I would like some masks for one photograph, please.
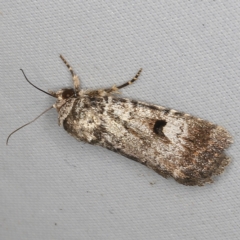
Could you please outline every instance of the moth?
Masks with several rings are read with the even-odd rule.
[[[58,124],[64,128],[68,133],[76,139],[94,145],[99,145],[145,165],[158,173],[164,177],[172,177],[178,182],[185,185],[196,185],[201,186],[207,183],[213,182],[212,177],[223,172],[225,167],[229,164],[230,160],[224,152],[232,142],[232,138],[228,132],[223,128],[207,121],[181,112],[164,107],[133,100],[125,98],[121,98],[116,95],[119,90],[131,84],[137,80],[142,70],[141,68],[133,79],[119,86],[115,86],[106,89],[88,90],[80,89],[80,80],[64,57],[59,55],[68,68],[72,76],[73,82],[73,87],[61,89],[56,92],[51,91],[46,92],[33,85],[27,78],[22,69],[22,71],[26,80],[36,88],[56,98],[56,103],[31,122],[24,125],[10,134],[7,141],[12,134],[18,130],[34,121],[44,113],[54,107],[58,113]]]

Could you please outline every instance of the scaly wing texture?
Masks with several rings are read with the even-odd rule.
[[[232,141],[231,137],[225,129],[209,122],[198,118],[159,106],[152,105],[127,99],[117,98],[110,96],[98,97],[87,97],[76,98],[73,102],[71,110],[63,122],[64,129],[77,139],[83,141],[93,144],[99,145],[137,161],[147,166],[165,177],[171,176],[177,181],[185,185],[201,185],[212,182],[211,176],[221,173],[229,162],[229,158],[224,154],[224,150],[229,146]]]

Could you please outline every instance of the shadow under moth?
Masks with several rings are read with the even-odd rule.
[[[51,91],[46,92],[33,85],[27,78],[22,69],[22,71],[26,80],[33,86],[57,99],[55,104],[45,111],[35,119],[12,132],[7,139],[7,143],[11,135],[18,130],[34,121],[51,108],[55,108],[58,113],[58,124],[63,126],[65,130],[77,140],[104,147],[143,164],[152,169],[164,177],[172,177],[178,182],[185,185],[196,185],[201,186],[207,183],[213,182],[212,177],[223,172],[225,167],[229,164],[230,160],[223,151],[232,143],[232,139],[228,132],[223,128],[207,121],[190,115],[160,106],[132,100],[131,99],[115,97],[118,90],[131,84],[138,79],[142,69],[141,68],[133,79],[124,84],[105,89],[89,90],[80,89],[80,82],[78,77],[63,56],[59,55],[68,68],[72,76],[74,88],[61,89],[56,92]]]

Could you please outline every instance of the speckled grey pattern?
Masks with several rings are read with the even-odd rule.
[[[240,173],[240,159],[239,137],[240,115],[239,107],[240,97],[239,91],[240,65],[240,1],[106,1],[2,1],[0,12],[1,26],[0,62],[1,84],[0,107],[1,111],[0,192],[0,239],[105,239],[138,239],[142,240],[169,239],[199,240],[204,239],[239,239],[240,231]],[[53,110],[44,115],[36,122],[18,132],[10,139],[9,146],[5,145],[6,138],[10,132],[34,118],[54,103],[54,99],[36,90],[26,82],[19,69],[22,68],[33,83],[42,89],[55,91],[72,85],[71,77],[58,55],[63,54],[81,78],[82,88],[98,89],[120,84],[128,80],[140,68],[144,68],[141,77],[136,83],[122,90],[122,97],[155,104],[184,112],[220,125],[227,129],[233,137],[234,142],[227,152],[232,161],[222,175],[214,179],[214,183],[201,187],[189,187],[181,185],[170,179],[166,180],[153,171],[140,164],[100,147],[78,142],[58,126],[57,112]]]

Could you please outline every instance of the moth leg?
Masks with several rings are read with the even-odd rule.
[[[137,73],[134,78],[133,78],[129,81],[119,86],[113,86],[113,87],[109,89],[105,89],[106,92],[109,93],[118,92],[116,91],[129,85],[130,85],[136,81],[141,73],[142,69],[141,67],[140,69]]]
[[[119,86],[116,87],[119,89],[120,89],[132,84],[133,83],[137,80],[142,71],[142,68],[140,68],[140,69],[137,73],[134,78],[133,78],[129,81]]]
[[[68,68],[72,76],[73,82],[75,93],[79,91],[80,89],[80,82],[79,78],[75,73],[70,65],[62,55],[60,55],[60,57],[65,64]]]

